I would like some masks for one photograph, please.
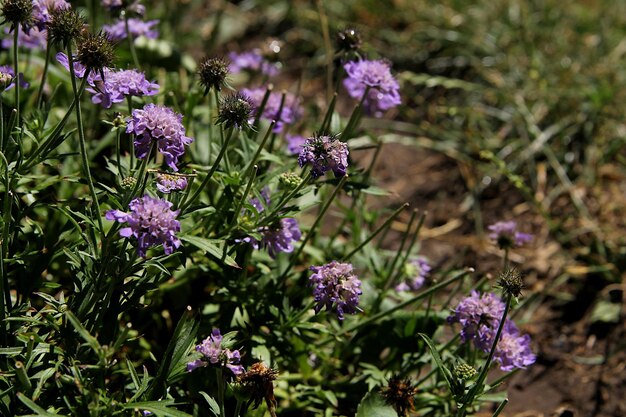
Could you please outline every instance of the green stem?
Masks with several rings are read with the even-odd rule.
[[[131,54],[135,67],[135,68],[139,69],[140,67],[135,48],[134,44],[134,40],[130,31],[129,24],[129,19],[127,13],[124,13],[124,17],[125,27],[126,34],[129,41],[129,45]]]
[[[18,36],[20,28],[20,24],[17,24],[14,30],[13,49],[14,70],[14,74],[15,102],[17,126],[21,126],[20,119],[20,84],[19,73],[18,50]]]
[[[47,76],[49,65],[52,46],[51,40],[48,36],[47,42],[45,62],[40,85],[37,96],[37,103],[36,108],[39,109],[42,103],[43,93]]]
[[[224,383],[223,372],[221,368],[218,368],[217,371],[218,398],[218,402],[220,410],[220,417],[225,417],[225,411],[224,396],[225,390]]]
[[[9,310],[11,306],[11,302],[8,279],[8,276],[5,270],[4,259],[7,257],[9,248],[8,242],[9,236],[9,229],[11,217],[11,204],[12,200],[9,192],[10,184],[8,162],[4,154],[1,154],[5,169],[5,190],[3,208],[3,224],[1,249],[0,258],[0,286],[0,324],[2,339],[4,343],[6,340],[5,325],[4,321],[5,317],[5,309]]]
[[[503,410],[505,408],[509,401],[508,398],[505,398],[501,404],[498,407],[492,416],[493,417],[498,417]]]
[[[242,206],[250,191],[252,185],[256,176],[258,170],[258,166],[254,165],[252,174],[249,180],[244,192],[241,197],[237,203],[230,225],[230,229],[234,226],[237,221]]]
[[[250,175],[250,171],[252,170],[256,163],[261,153],[264,148],[264,146],[268,139],[271,134],[276,122],[274,119],[270,124],[268,129],[256,151],[246,170],[243,179]]]
[[[71,47],[68,43],[67,49],[68,61],[72,86],[73,91],[76,103],[75,107],[78,127],[79,140],[80,150],[83,167],[92,199],[95,211],[95,215],[99,226],[100,232],[103,233],[103,227],[98,199],[89,166],[89,161],[87,153],[82,115],[79,92],[77,88],[74,67],[73,68],[74,62]],[[81,91],[83,89],[88,77],[89,69],[86,70],[81,83]]]
[[[274,209],[266,218],[270,224],[272,222],[274,217],[278,215],[281,209],[305,186],[307,185],[311,177],[310,171],[302,180],[298,186],[288,194],[282,198]]]

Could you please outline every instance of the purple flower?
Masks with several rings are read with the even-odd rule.
[[[132,37],[136,38],[140,36],[145,36],[146,38],[153,39],[157,38],[159,34],[158,30],[152,28],[159,23],[159,20],[144,21],[136,18],[128,19],[129,30]],[[116,42],[127,38],[126,28],[124,20],[119,20],[114,23],[109,25],[103,25],[103,30],[108,36],[111,41]]]
[[[332,136],[317,136],[306,140],[299,155],[298,160],[300,167],[304,167],[307,163],[312,165],[311,174],[315,179],[325,174],[328,170],[332,170],[336,177],[342,177],[346,175],[348,164],[348,155],[349,153],[347,145],[336,138]]]
[[[530,336],[526,334],[520,337],[519,330],[513,321],[507,319],[504,325],[502,333],[494,354],[494,359],[500,363],[500,369],[504,371],[510,371],[516,368],[524,368],[535,363],[536,357],[532,352],[530,346]]]
[[[408,278],[395,287],[397,291],[415,291],[419,289],[424,285],[426,278],[429,274],[431,268],[427,261],[422,258],[418,258],[418,259],[410,261],[405,267]]]
[[[172,203],[165,200],[155,198],[145,195],[141,198],[135,198],[129,205],[130,212],[126,213],[119,210],[109,210],[106,214],[106,219],[128,224],[128,227],[120,229],[120,236],[125,237],[134,236],[138,241],[137,255],[145,258],[147,249],[160,244],[163,246],[165,254],[169,255],[177,248],[181,245],[181,241],[176,237],[176,232],[180,232],[180,223],[175,219],[180,211],[171,211]]]
[[[15,84],[15,73],[13,67],[9,65],[2,65],[0,68],[0,90],[8,90],[12,88]],[[27,88],[31,85],[23,79],[23,73],[19,73],[18,80],[21,88]]]
[[[481,295],[476,291],[472,291],[470,296],[461,301],[448,319],[449,323],[460,323],[462,327],[461,332],[461,339],[465,342],[473,341],[476,346],[482,350],[487,351],[491,348],[492,342],[505,309],[505,304],[498,296],[492,293],[486,293]]]
[[[344,85],[351,97],[360,100],[363,96],[369,87],[369,90],[363,104],[368,113],[380,117],[384,111],[394,107],[401,103],[399,92],[399,86],[398,82],[391,73],[389,63],[383,60],[361,60],[359,61],[349,62],[344,65],[345,70],[348,76],[344,81]]]
[[[192,138],[185,136],[185,129],[182,123],[182,115],[175,112],[168,107],[152,104],[147,104],[141,109],[135,109],[128,123],[126,133],[135,133],[136,137],[134,144],[137,158],[143,159],[147,157],[150,150],[152,141],[156,139],[158,151],[164,155],[165,161],[172,170],[178,171],[177,164],[179,159],[184,153],[184,146],[190,144],[193,140]]]
[[[85,66],[78,62],[75,55],[72,55],[74,59],[73,60],[73,65],[74,73],[77,78],[83,78],[85,74],[86,70]],[[69,60],[67,54],[60,52],[56,54],[56,59],[66,70],[70,71],[69,64]],[[88,75],[88,80],[92,79],[96,76],[92,74]]]
[[[36,26],[42,31],[46,29],[46,23],[50,21],[50,12],[56,9],[68,9],[72,6],[65,0],[33,0],[33,11],[32,15]]]
[[[103,7],[111,11],[114,11],[122,8],[123,4],[122,0],[101,0],[101,3]]]
[[[311,266],[310,269],[313,273],[309,279],[309,283],[313,288],[313,294],[316,304],[314,308],[317,314],[325,307],[329,311],[335,306],[339,320],[344,320],[344,313],[355,314],[358,310],[359,297],[362,293],[361,288],[361,282],[353,271],[353,266],[348,263],[340,263],[336,261],[331,261],[330,263],[320,266]]]
[[[260,53],[259,49],[253,49],[255,50],[242,52],[241,53],[233,52],[229,53],[228,57],[231,62],[229,65],[229,71],[233,74],[239,73],[245,70],[257,71],[270,77],[277,75],[279,73],[279,69],[277,65],[266,60]]]
[[[212,330],[212,334],[196,346],[196,350],[202,354],[203,358],[188,363],[187,366],[188,373],[199,367],[203,367],[209,365],[228,368],[234,375],[238,375],[244,372],[244,368],[240,363],[240,352],[237,350],[232,350],[222,347],[222,337],[218,328]]]
[[[277,133],[281,132],[285,124],[289,125],[294,123],[301,117],[302,113],[299,99],[291,93],[285,92],[283,104],[283,94],[272,92],[269,96],[262,113],[260,117],[269,121],[275,120],[276,124],[273,131]],[[263,88],[256,88],[252,89],[245,89],[241,90],[242,94],[247,97],[253,106],[255,114],[262,103],[267,90]]]
[[[293,135],[287,134],[286,139],[288,143],[287,146],[288,152],[293,155],[299,155],[306,141],[305,137],[298,135]]]
[[[178,191],[183,190],[187,187],[188,183],[186,176],[157,173],[157,182],[156,186],[159,191],[163,193],[169,193],[172,191]]]
[[[142,16],[145,14],[145,6],[138,1],[128,2],[125,7],[123,0],[102,0],[101,3],[103,7],[111,12],[117,12],[124,8],[128,11],[136,14]]]
[[[501,221],[487,227],[491,233],[488,236],[497,243],[500,248],[507,249],[523,245],[533,240],[533,236],[531,234],[523,233],[517,231],[517,223],[512,220],[510,221]]]
[[[136,70],[123,70],[115,71],[107,68],[103,70],[104,78],[104,83],[101,74],[97,74],[90,82],[91,87],[86,89],[93,94],[92,98],[92,102],[96,104],[100,104],[105,108],[110,108],[113,103],[119,103],[124,101],[127,96],[151,96],[157,94],[160,88],[158,84],[150,82],[146,78],[144,73]]]
[[[45,49],[47,45],[47,31],[42,29],[40,30],[37,26],[30,28],[29,32],[25,34],[20,24],[18,35],[18,46],[30,49]],[[13,42],[13,34],[4,38],[1,43],[3,49],[8,49],[12,48]],[[11,28],[7,26],[4,30],[5,34],[9,35]]]

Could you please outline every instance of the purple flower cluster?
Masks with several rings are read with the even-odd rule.
[[[316,136],[306,140],[300,152],[298,159],[300,167],[304,167],[307,163],[312,165],[311,174],[313,178],[317,178],[325,174],[327,171],[332,170],[336,177],[342,177],[346,175],[348,164],[348,155],[349,153],[347,145],[336,138],[332,136]]]
[[[25,32],[21,24],[18,33],[18,46],[30,49],[45,49],[47,45],[47,34],[46,25],[50,20],[50,12],[55,9],[67,9],[71,7],[67,1],[63,0],[34,0],[32,15],[34,25]],[[10,36],[3,39],[1,43],[3,48],[8,49],[12,48],[13,38],[14,37]],[[5,34],[9,34],[11,29],[9,26],[4,29]]]
[[[46,27],[46,23],[50,21],[50,11],[57,9],[68,9],[72,6],[65,0],[33,0],[33,10],[32,15],[36,25],[42,32]]]
[[[345,313],[355,314],[358,310],[359,297],[362,293],[361,288],[361,282],[353,271],[353,266],[348,263],[340,263],[336,261],[331,261],[330,263],[320,266],[311,266],[309,269],[314,272],[309,279],[309,283],[313,288],[313,294],[316,304],[314,308],[317,314],[325,307],[329,311],[334,307],[336,308],[338,319],[343,321]]]
[[[166,200],[158,199],[145,195],[141,198],[135,198],[129,205],[130,212],[126,213],[119,210],[109,210],[106,214],[106,219],[128,224],[128,226],[120,230],[121,237],[129,237],[134,236],[138,241],[138,246],[137,251],[139,256],[145,257],[147,249],[160,244],[163,246],[165,254],[170,254],[182,244],[176,236],[176,232],[180,232],[180,223],[176,219],[179,213],[179,209],[175,211],[171,210],[172,204]]]
[[[144,36],[150,39],[156,39],[159,35],[159,31],[153,28],[159,23],[159,20],[144,21],[136,18],[128,18],[129,31],[132,37],[136,38],[140,36]],[[116,42],[127,38],[126,26],[124,20],[119,20],[109,25],[103,25],[103,30],[108,36],[109,40]]]
[[[202,343],[196,346],[196,350],[202,354],[203,358],[187,363],[187,369],[189,373],[199,367],[204,367],[210,365],[228,368],[234,375],[238,375],[244,372],[244,368],[240,363],[241,356],[239,350],[231,350],[223,347],[222,342],[223,338],[219,329],[215,328],[210,336],[203,340]]]
[[[497,331],[498,326],[506,307],[504,303],[499,297],[492,293],[481,294],[476,291],[472,291],[470,296],[461,301],[448,319],[449,323],[460,323],[462,327],[461,332],[461,339],[465,342],[473,341],[476,347],[486,352],[490,350]],[[506,319],[501,336],[496,347],[494,357],[501,365],[502,370],[509,371],[515,368],[523,368],[534,363],[536,358],[530,348],[530,335],[520,336],[518,328],[513,321]]]
[[[120,70],[116,71],[108,69],[103,69],[104,81],[99,73],[90,80],[90,87],[86,89],[93,94],[92,98],[92,102],[96,104],[100,104],[105,108],[110,108],[113,103],[119,103],[124,101],[127,96],[151,96],[158,93],[160,86],[147,80],[144,73],[136,70]]]
[[[278,75],[279,69],[277,65],[268,61],[263,57],[258,49],[256,49],[249,51],[245,51],[240,53],[234,52],[229,53],[228,57],[230,61],[229,68],[229,73],[236,74],[246,70],[258,72],[267,76],[272,77]]]
[[[185,129],[182,123],[182,115],[175,112],[169,108],[164,106],[152,104],[147,104],[141,109],[135,109],[128,123],[126,132],[135,134],[136,138],[134,144],[137,158],[143,159],[147,157],[153,140],[157,141],[157,148],[160,153],[164,155],[165,161],[171,169],[178,172],[177,164],[180,157],[184,154],[185,146],[190,144],[193,140],[192,138],[185,136]]]
[[[408,278],[394,288],[398,291],[417,291],[424,285],[426,278],[431,270],[430,266],[426,260],[422,258],[418,258],[418,259],[410,261],[405,267]]]
[[[156,186],[159,191],[163,193],[169,193],[173,191],[179,191],[184,190],[188,184],[187,177],[179,175],[174,175],[162,173],[158,173],[156,177],[157,181]]]
[[[296,122],[302,115],[302,109],[300,105],[300,100],[294,95],[286,91],[283,103],[283,94],[272,92],[269,96],[262,113],[261,118],[271,121],[276,120],[274,132],[281,133],[285,124],[290,125]],[[263,88],[256,88],[252,89],[245,89],[241,90],[242,94],[247,97],[253,106],[255,113],[261,105],[267,90]]]
[[[15,84],[15,73],[13,67],[9,65],[2,65],[0,68],[0,91],[5,90],[11,89]],[[31,85],[24,80],[22,73],[19,73],[18,80],[20,88],[27,88]]]
[[[360,100],[363,96],[369,87],[369,90],[363,102],[366,111],[370,114],[380,117],[384,111],[397,106],[401,103],[398,82],[391,73],[389,62],[382,60],[361,60],[346,63],[344,67],[348,76],[344,81],[344,85],[351,97]]]
[[[517,223],[512,220],[510,221],[501,221],[488,226],[489,234],[489,238],[496,242],[500,248],[507,249],[523,245],[533,240],[533,236],[530,234],[524,233],[517,231]]]
[[[298,135],[293,135],[287,134],[285,138],[286,138],[287,142],[287,149],[290,154],[295,155],[299,155],[306,141],[305,137]]]

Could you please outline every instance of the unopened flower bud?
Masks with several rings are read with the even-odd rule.
[[[461,363],[454,369],[454,373],[457,378],[465,381],[470,380],[474,377],[477,373],[476,369],[469,365],[465,363]]]
[[[291,172],[287,172],[279,175],[279,183],[282,188],[289,189],[294,189],[300,185],[303,179],[295,173]]]
[[[136,178],[132,177],[126,177],[122,179],[121,183],[121,187],[126,190],[130,190],[133,189],[136,184],[137,181]]]
[[[199,64],[198,74],[200,79],[199,82],[205,89],[205,96],[212,88],[218,91],[220,91],[225,84],[226,86],[226,78],[229,72],[228,65],[222,58],[206,58]]]

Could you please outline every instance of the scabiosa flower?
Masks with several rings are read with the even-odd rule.
[[[187,178],[181,175],[174,175],[162,173],[158,173],[156,177],[157,181],[156,186],[159,191],[163,193],[169,193],[172,191],[178,191],[183,190],[187,187],[188,183]]]
[[[78,40],[76,59],[86,68],[95,72],[101,72],[104,68],[112,66],[114,55],[114,49],[113,45],[106,35],[101,33],[95,34],[91,33],[87,33]]]
[[[357,51],[361,48],[362,42],[360,33],[353,28],[349,28],[338,32],[336,36],[336,42],[339,50],[348,52],[351,51]]]
[[[134,13],[142,17],[145,13],[145,6],[138,1],[126,0],[102,0],[101,3],[104,8],[113,13],[121,12],[123,8],[128,12]]]
[[[342,177],[346,175],[348,164],[348,155],[349,153],[347,145],[339,140],[334,136],[316,136],[306,140],[299,155],[298,160],[300,167],[304,167],[307,163],[312,165],[311,174],[313,178],[317,178],[325,174],[328,170],[332,170],[336,177]]]
[[[461,339],[465,342],[473,341],[477,348],[485,351],[489,350],[497,331],[498,325],[503,315],[506,306],[502,300],[496,295],[492,293],[481,294],[476,291],[472,291],[470,296],[461,301],[448,319],[449,323],[460,323],[462,327],[461,332]]]
[[[120,229],[120,236],[125,237],[129,237],[134,236],[138,242],[138,246],[137,251],[139,256],[145,257],[147,249],[160,244],[163,246],[165,254],[169,255],[177,248],[181,245],[181,241],[176,237],[176,232],[180,232],[180,222],[175,219],[181,210],[171,211],[172,204],[168,201],[151,197],[145,194],[142,198],[135,198],[129,205],[130,212],[126,213],[119,210],[110,210],[105,214],[106,219],[128,224],[128,227]]]
[[[47,31],[41,30],[37,27],[32,27],[27,34],[20,25],[18,33],[18,46],[29,49],[45,49],[47,44]],[[3,49],[10,49],[13,44],[13,37],[11,36],[3,38],[1,44]],[[4,32],[7,36],[11,31],[11,27],[5,27]]]
[[[240,93],[236,93],[228,96],[223,99],[221,103],[217,120],[217,123],[223,124],[228,128],[235,128],[242,129],[249,126],[249,119],[252,108],[252,104],[248,97]]]
[[[15,73],[13,67],[9,65],[2,65],[0,68],[0,91],[5,90],[11,89],[15,84]],[[21,88],[27,88],[31,85],[24,80],[22,72],[18,76],[18,81]]]
[[[84,21],[82,16],[76,11],[68,7],[60,7],[58,8],[50,9],[46,24],[48,35],[53,43],[60,42],[63,46],[67,46],[69,42],[79,37],[84,26]]]
[[[91,87],[86,89],[93,94],[92,98],[92,102],[96,104],[100,104],[105,108],[110,108],[113,103],[119,103],[124,101],[127,96],[151,96],[158,93],[160,86],[147,80],[144,73],[133,69],[115,71],[108,69],[103,69],[104,81],[99,73],[90,83]]]
[[[199,82],[205,89],[205,96],[212,88],[217,91],[221,91],[222,87],[226,85],[226,81],[229,70],[226,62],[220,58],[212,57],[214,58],[206,58],[202,60],[198,68]]]
[[[86,71],[86,67],[76,60],[76,56],[73,54],[73,65],[74,73],[77,78],[83,78]],[[62,52],[56,53],[56,59],[65,69],[69,71],[69,60],[67,55]],[[89,74],[88,81],[90,77],[92,78],[96,76],[91,73]]]
[[[426,278],[431,270],[431,268],[427,261],[423,258],[419,258],[409,262],[405,266],[405,272],[408,278],[395,287],[397,291],[416,291],[424,285]]]
[[[496,242],[501,249],[509,249],[517,246],[521,246],[533,240],[533,236],[531,234],[523,233],[517,231],[517,223],[512,220],[510,221],[500,221],[488,226],[489,234],[489,238]]]
[[[306,141],[305,137],[298,135],[293,135],[287,134],[286,136],[288,152],[293,155],[299,155]]]
[[[129,31],[132,37],[136,38],[140,36],[144,36],[150,39],[156,39],[159,35],[159,31],[153,28],[159,23],[159,20],[144,21],[136,18],[128,18]],[[103,25],[103,31],[108,35],[110,40],[116,42],[127,38],[126,25],[125,20],[119,20],[114,23],[109,25]]]
[[[268,61],[262,56],[259,49],[255,49],[253,50],[239,53],[235,52],[231,52],[228,57],[230,61],[229,68],[231,73],[236,74],[246,70],[255,71],[270,77],[278,75],[279,71],[279,67],[275,64]]]
[[[11,23],[11,32],[15,27],[16,25],[25,26],[27,31],[33,21],[32,13],[33,11],[33,0],[4,0],[0,6],[0,14],[3,18],[4,21]]]
[[[240,352],[237,350],[231,350],[223,347],[222,342],[223,338],[218,328],[212,330],[212,334],[196,346],[196,350],[202,354],[203,358],[188,363],[187,366],[188,373],[199,367],[210,365],[228,368],[235,376],[243,373],[244,369],[240,362]]]
[[[389,63],[382,60],[362,60],[345,63],[344,68],[348,76],[344,81],[344,85],[351,97],[360,100],[365,93],[368,87],[369,91],[363,103],[366,111],[370,114],[380,117],[384,111],[397,106],[401,103],[399,92],[399,86],[398,82],[391,73]]]
[[[284,93],[284,103],[282,93],[271,92],[269,96],[262,113],[260,117],[269,121],[275,120],[276,122],[273,131],[280,134],[285,124],[289,125],[294,123],[302,116],[302,111],[299,100],[296,96],[288,92]],[[253,106],[255,115],[262,103],[267,90],[264,88],[255,88],[253,89],[243,89],[242,93],[248,97]]]
[[[294,250],[293,243],[301,239],[301,232],[299,228],[297,220],[293,218],[282,218],[274,225],[265,227],[259,230],[263,237],[260,245],[267,248],[270,256],[274,259],[279,252],[291,253]]]
[[[530,337],[528,334],[521,336],[518,328],[512,320],[507,320],[504,325],[500,340],[498,341],[494,355],[494,359],[500,363],[501,370],[506,371],[510,371],[516,368],[524,368],[535,363],[536,357],[532,352],[530,346]]]
[[[182,115],[175,112],[169,108],[164,106],[152,104],[147,104],[141,109],[135,109],[128,123],[126,133],[135,133],[136,137],[134,142],[136,157],[142,159],[147,157],[153,140],[157,141],[157,148],[160,153],[164,155],[166,164],[174,171],[178,171],[177,164],[179,159],[184,153],[184,147],[192,142],[192,138],[185,136],[185,129],[182,123]]]
[[[68,9],[72,6],[65,0],[34,0],[33,5],[33,18],[37,27],[41,30],[46,29],[46,25],[51,19],[51,15],[54,10]]]
[[[320,266],[311,266],[310,269],[313,273],[309,279],[309,283],[313,288],[314,301],[317,303],[314,308],[317,314],[325,307],[329,311],[334,307],[336,310],[339,321],[344,319],[344,313],[355,314],[358,310],[359,297],[362,293],[361,288],[361,282],[353,271],[353,266],[348,263],[340,263],[336,261],[331,261],[330,263]]]

